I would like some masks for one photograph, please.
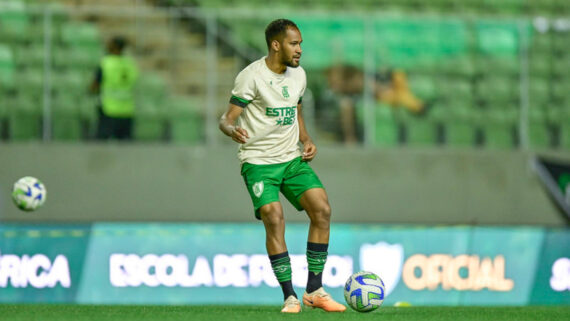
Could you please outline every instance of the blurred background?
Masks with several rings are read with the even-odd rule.
[[[271,281],[256,283],[252,267],[257,255],[264,254],[260,226],[254,219],[250,201],[240,176],[236,145],[218,130],[218,118],[226,110],[235,77],[242,68],[266,54],[264,27],[272,20],[283,17],[296,21],[303,35],[301,66],[307,71],[308,87],[303,100],[303,110],[309,132],[320,150],[313,166],[325,184],[333,207],[338,257],[328,284],[338,288],[348,272],[377,264],[361,257],[373,247],[367,258],[386,255],[400,263],[382,272],[392,276],[395,301],[413,297],[419,304],[529,304],[570,302],[570,234],[568,227],[570,156],[570,1],[560,0],[351,0],[276,1],[270,0],[1,0],[0,5],[0,252],[0,286],[11,288],[0,295],[3,301],[106,303],[215,303],[219,293],[236,293],[236,303],[255,303],[240,294],[245,283],[217,280],[214,261],[248,265],[247,283],[263,297]],[[138,74],[132,84],[134,108],[131,139],[100,139],[98,132],[100,98],[93,86],[110,42],[119,35],[126,40],[124,55],[133,58]],[[186,261],[186,267],[212,265],[202,282],[173,280],[171,292],[128,277],[124,255],[165,257],[166,253],[179,253],[166,276]],[[497,271],[495,280],[459,285],[423,283],[419,254],[427,258],[439,252],[449,256],[447,263],[464,253],[481,263],[481,271]],[[7,272],[7,255],[23,259],[40,251],[50,259],[50,271],[62,266],[61,280],[53,274],[51,292],[37,292]],[[33,214],[20,212],[10,201],[11,184],[22,176],[40,177],[49,192],[45,206]],[[305,239],[307,218],[285,203],[287,221],[293,222],[290,239]],[[457,271],[458,278],[474,277],[478,272],[462,268]],[[66,288],[65,269],[59,254],[65,257],[70,285]],[[409,268],[405,283],[399,282],[403,266]],[[115,253],[117,266],[109,268],[109,256]],[[250,254],[241,264],[236,254]],[[293,253],[304,253],[302,241]],[[107,285],[96,291],[89,286]],[[215,259],[221,250],[227,257]]]

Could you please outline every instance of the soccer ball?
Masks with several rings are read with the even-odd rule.
[[[349,306],[356,311],[361,312],[370,312],[375,310],[382,305],[385,295],[385,285],[379,276],[370,272],[363,271],[352,274],[345,283],[344,292],[344,297]]]
[[[12,199],[17,207],[25,211],[33,211],[37,209],[43,205],[46,199],[47,193],[46,189],[43,183],[36,178],[28,176],[19,179],[14,185],[12,191]]]

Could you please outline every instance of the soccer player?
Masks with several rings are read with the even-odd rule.
[[[302,310],[291,281],[291,263],[284,237],[285,223],[279,196],[280,191],[299,211],[305,210],[310,220],[310,225],[307,244],[308,280],[306,291],[303,296],[303,304],[324,310],[342,312],[347,307],[334,301],[322,286],[322,272],[327,258],[330,227],[330,217],[331,211],[327,195],[321,182],[308,163],[316,156],[317,149],[306,130],[302,114],[302,97],[306,88],[306,72],[299,66],[302,38],[299,29],[293,21],[279,18],[268,25],[265,31],[268,55],[252,63],[240,72],[236,78],[228,109],[221,117],[219,125],[222,132],[241,145],[237,154],[241,164],[241,173],[253,202],[256,218],[262,220],[266,233],[266,247],[274,273],[282,288],[285,302],[281,312],[297,313]],[[303,145],[301,150],[299,142]]]

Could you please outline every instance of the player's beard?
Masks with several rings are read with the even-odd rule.
[[[290,59],[284,60],[284,64],[289,67],[296,68],[300,66],[300,61],[297,63],[294,61],[294,57],[292,55]],[[298,58],[300,59],[300,57]]]

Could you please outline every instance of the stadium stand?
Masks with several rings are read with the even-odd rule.
[[[269,5],[289,12],[302,29],[304,38],[303,66],[314,74],[340,62],[363,68],[366,50],[372,48],[376,67],[402,69],[408,73],[412,90],[418,97],[434,106],[425,117],[420,118],[380,105],[376,107],[375,146],[393,146],[401,143],[426,146],[441,144],[460,147],[477,146],[507,149],[519,147],[520,105],[528,103],[528,129],[531,148],[569,148],[570,99],[567,92],[570,87],[570,33],[553,25],[533,27],[534,17],[562,17],[570,14],[570,3],[563,0],[528,1],[524,0],[436,0],[428,2],[409,0],[302,1],[202,0],[150,0],[139,4],[157,15],[147,36],[138,38],[137,47],[143,72],[138,91],[140,98],[136,116],[135,137],[143,141],[168,140],[185,144],[204,140],[204,77],[189,76],[188,70],[203,72],[206,55],[203,30],[183,38],[182,52],[169,51],[172,32],[163,7],[195,7],[214,10],[223,8],[250,9]],[[76,141],[89,136],[95,122],[92,99],[83,90],[103,51],[103,38],[112,30],[121,29],[133,37],[132,20],[101,16],[96,18],[74,14],[72,8],[83,1],[53,1],[53,53],[46,57],[43,10],[27,11],[25,7],[40,1],[11,0],[0,10],[0,84],[0,100],[13,99],[15,108],[0,105],[0,120],[10,124],[9,139],[40,139],[42,109],[29,103],[44,94],[46,62],[52,64],[51,83],[54,139]],[[245,44],[261,55],[265,50],[265,41],[259,34],[271,18],[261,15],[256,19],[237,16],[218,18],[219,25],[226,26],[237,42]],[[215,96],[223,106],[236,69],[237,61],[220,57],[219,91]],[[521,93],[522,61],[521,50],[528,51],[528,102]],[[292,10],[300,6],[332,14],[304,16]],[[178,65],[164,65],[168,54],[180,55]],[[521,30],[528,32],[528,47],[521,47]],[[101,5],[120,4],[120,1],[105,0]],[[392,13],[377,18],[369,12]],[[181,23],[176,33],[189,27]],[[370,44],[364,36],[374,37]],[[526,21],[522,30],[520,21]],[[366,34],[370,25],[372,33]]]

